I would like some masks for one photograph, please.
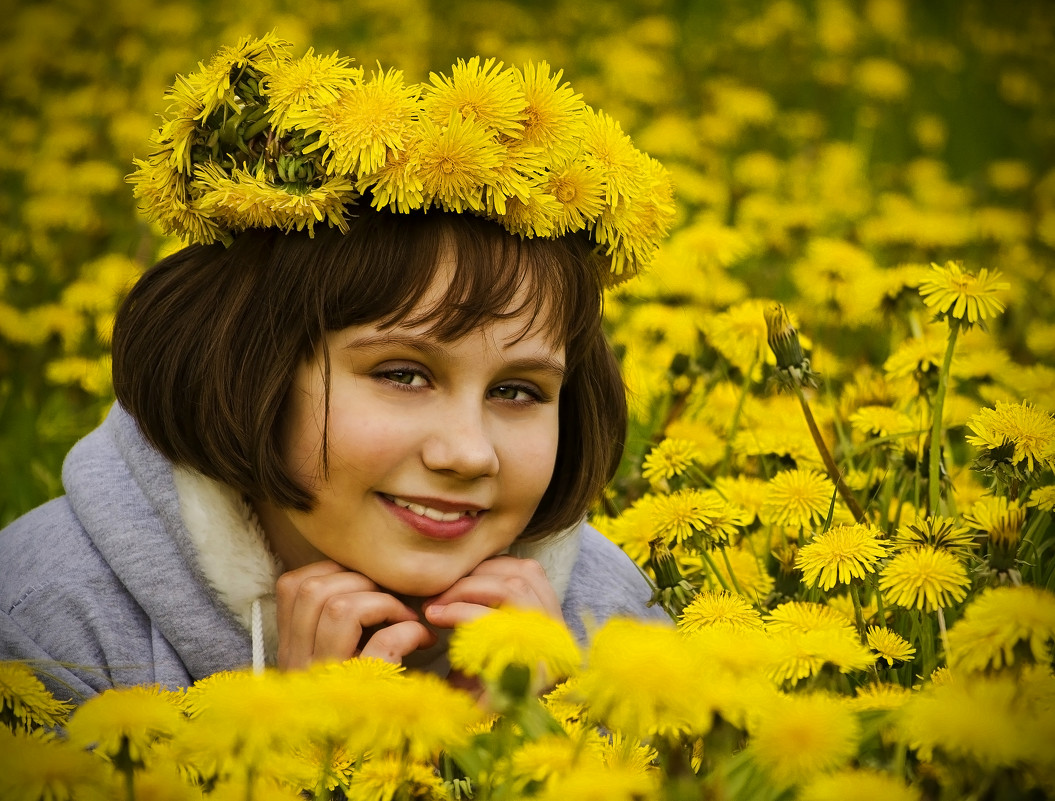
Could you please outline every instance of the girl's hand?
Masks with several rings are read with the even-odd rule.
[[[560,602],[544,570],[537,561],[509,556],[498,556],[486,560],[440,595],[425,602],[423,609],[428,623],[440,628],[451,628],[482,616],[492,609],[504,605],[537,609],[558,620],[563,620]]]
[[[341,661],[357,656],[375,657],[396,664],[413,651],[432,645],[437,640],[412,609],[361,574],[350,571],[333,561],[321,561],[284,573],[277,581],[278,664],[281,669],[304,668],[315,662],[331,660]],[[364,639],[364,630],[379,627]]]

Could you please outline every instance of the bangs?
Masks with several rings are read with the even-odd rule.
[[[398,325],[423,326],[442,341],[455,340],[495,319],[525,319],[519,337],[538,331],[554,343],[569,348],[590,326],[589,306],[597,307],[603,262],[595,256],[593,246],[585,239],[571,235],[554,240],[513,236],[492,221],[463,214],[394,214],[372,211],[357,218],[352,225],[356,235],[339,237],[331,276],[338,285],[330,290],[320,286],[328,310],[322,324],[328,331],[371,322],[383,328]],[[421,308],[420,300],[443,274],[442,266],[454,262],[442,300],[428,308]]]

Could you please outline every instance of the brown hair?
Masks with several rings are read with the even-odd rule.
[[[510,235],[495,223],[465,214],[394,214],[365,208],[350,220],[347,234],[326,228],[309,235],[256,229],[239,235],[230,247],[192,245],[154,265],[135,285],[117,313],[113,338],[113,377],[117,398],[136,420],[146,439],[172,462],[195,469],[252,497],[307,512],[315,499],[288,474],[282,452],[283,407],[297,367],[322,347],[325,333],[358,324],[394,324],[407,319],[432,280],[442,249],[452,248],[458,264],[445,302],[421,319],[442,339],[453,340],[490,318],[526,311],[566,348],[567,372],[560,398],[558,451],[552,481],[522,537],[541,537],[577,523],[613,475],[621,456],[626,424],[625,392],[616,361],[601,329],[602,289],[606,267],[585,238],[523,239]]]

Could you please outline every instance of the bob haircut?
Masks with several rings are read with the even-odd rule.
[[[175,464],[190,467],[243,493],[248,498],[309,512],[314,496],[290,476],[283,453],[284,409],[296,369],[307,359],[322,356],[328,395],[329,363],[324,334],[359,324],[427,323],[435,336],[449,342],[493,318],[529,315],[524,334],[534,326],[565,346],[567,370],[559,402],[558,450],[552,479],[521,539],[537,539],[573,526],[580,520],[614,474],[621,457],[627,421],[625,390],[615,357],[602,332],[603,290],[607,267],[586,238],[574,234],[556,239],[523,239],[480,217],[440,212],[397,214],[364,207],[351,218],[346,234],[328,227],[315,233],[250,230],[238,235],[231,245],[192,245],[162,260],[141,277],[118,310],[113,337],[113,378],[117,399],[136,420],[146,440]],[[415,313],[415,305],[432,282],[442,252],[453,252],[457,265],[446,298],[438,307]],[[327,466],[324,434],[323,471]]]

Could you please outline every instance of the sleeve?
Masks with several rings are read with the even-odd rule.
[[[591,526],[584,526],[579,556],[575,564],[562,608],[567,625],[580,642],[584,644],[590,639],[590,634],[613,617],[628,617],[645,620],[670,622],[670,618],[661,606],[648,606],[652,593],[652,584],[634,562],[616,545]]]

